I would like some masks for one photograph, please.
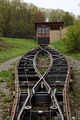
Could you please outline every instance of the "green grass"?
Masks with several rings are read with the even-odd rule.
[[[15,70],[12,69],[8,69],[10,70],[7,70],[0,72],[0,76],[1,78],[0,83],[5,82],[6,82],[6,87],[5,85],[6,90],[8,88],[10,88],[12,82],[13,84],[14,82],[14,80],[12,74],[13,76],[13,71]]]
[[[80,62],[80,51],[72,53],[67,52],[67,50],[62,41],[63,40],[59,40],[54,42],[53,43],[52,41],[51,46],[55,46],[53,47],[55,48],[61,52],[61,53],[74,58],[75,59],[79,60]]]
[[[12,75],[14,70],[12,69],[8,69],[10,70],[5,70],[1,72],[0,71],[0,76],[2,81],[0,82],[9,82],[13,81]]]
[[[0,38],[0,64],[4,62],[9,59],[20,56],[24,54],[30,50],[38,47],[37,42],[34,40],[28,39],[24,39],[10,38]],[[80,52],[70,53],[68,53],[66,47],[63,45],[62,40],[58,40],[58,41],[53,42],[52,41],[51,46],[53,46],[57,49],[63,54],[70,56],[78,60],[80,60]]]
[[[0,38],[0,44],[1,42],[0,47],[0,64],[4,62],[9,59],[19,56],[23,55],[24,54],[30,50],[35,48],[38,47],[37,42],[35,40],[27,39],[18,39],[14,38],[16,39],[12,38]]]
[[[8,89],[11,91],[12,87],[11,89],[11,83],[14,83],[14,80],[12,74],[13,76],[13,69],[8,69],[10,70],[7,70],[0,72],[0,77],[2,81],[0,81],[0,85],[3,81],[4,83],[2,84],[6,83],[4,87],[6,88],[3,88],[3,91],[1,88],[0,93],[0,98],[2,102],[1,108],[3,112],[4,111],[2,114],[3,119],[5,120],[9,120],[9,106],[10,104],[13,100],[12,95],[8,96],[7,96],[5,92],[7,88]]]
[[[13,98],[4,98],[3,102],[4,100],[4,103],[8,103],[12,102]]]

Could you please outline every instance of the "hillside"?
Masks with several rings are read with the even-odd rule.
[[[0,64],[4,62],[9,59],[23,55],[23,54],[32,49],[38,47],[38,46],[35,40],[29,39],[20,39],[14,38],[16,39],[12,38],[0,38]]]
[[[80,61],[80,51],[78,52],[79,51],[72,53],[67,52],[67,50],[62,41],[64,40],[59,40],[54,42],[53,43],[52,41],[51,46],[53,46],[57,49],[63,54],[67,56],[69,56]]]
[[[5,68],[3,72],[1,69],[0,76],[0,89],[1,87],[0,92],[0,115],[3,115],[1,116],[0,116],[0,120],[9,120],[9,116],[11,104],[13,100],[11,92],[12,92],[12,87],[14,87],[14,81],[13,77],[12,77],[15,66],[16,60],[17,60],[21,57],[18,56],[22,56],[25,53],[34,48],[38,47],[38,46],[35,40],[25,39],[17,39],[5,38],[1,38],[0,41],[0,64],[2,64],[2,62],[4,66],[3,67],[7,68],[5,71]],[[69,91],[70,101],[71,107],[72,112],[73,110],[72,115],[74,116],[79,120],[80,116],[80,101],[79,103],[80,99],[80,53],[71,53],[73,54],[67,53],[66,47],[65,49],[64,45],[63,47],[62,40],[54,42],[50,44],[50,46],[54,47],[59,50],[59,51],[67,56],[70,62],[72,68],[71,71],[72,86],[72,90]],[[3,62],[6,62],[7,61],[8,63],[9,64],[5,63]],[[13,62],[9,62],[11,61],[12,60],[12,61]],[[8,66],[10,65],[11,67]],[[11,59],[10,61],[9,58],[10,59]],[[7,60],[9,60],[8,62]]]

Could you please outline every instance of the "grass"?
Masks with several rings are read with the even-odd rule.
[[[10,38],[0,38],[0,64],[4,62],[9,59],[16,57],[21,56],[30,50],[38,47],[37,42],[35,40],[29,39],[24,39]],[[63,44],[62,40],[58,40],[58,41],[53,42],[52,41],[51,46],[53,46],[57,49],[63,54],[70,56],[78,60],[80,60],[80,52],[70,53],[67,52],[66,48]]]
[[[7,70],[0,72],[0,76],[2,81],[0,81],[0,85],[3,81],[3,91],[1,88],[0,93],[0,98],[2,102],[1,105],[2,103],[1,108],[3,112],[2,111],[2,116],[3,120],[9,120],[9,111],[10,107],[9,109],[10,104],[13,100],[12,95],[8,96],[10,95],[7,96],[5,92],[6,92],[6,89],[9,89],[11,92],[12,87],[11,89],[11,83],[14,83],[13,76],[12,78],[13,73],[13,69],[8,69],[10,70]],[[4,84],[5,83],[7,84]],[[7,94],[8,94],[8,93],[7,92]]]
[[[11,69],[8,69],[10,70],[7,70],[0,72],[0,76],[1,78],[0,83],[5,82],[6,84],[5,85],[5,89],[6,89],[10,88],[10,91],[12,89],[11,86],[12,83],[14,83],[13,75],[13,71],[15,70]],[[4,96],[4,92],[1,96],[3,97]]]
[[[11,98],[4,98],[4,103],[8,103],[12,102],[13,99]]]
[[[33,49],[37,47],[38,47],[38,46],[35,40],[27,39],[20,39],[14,38],[16,39],[12,38],[0,38],[0,44],[1,42],[0,47],[0,64],[4,62],[9,59],[19,56],[20,56],[32,49]]]
[[[53,46],[61,52],[61,53],[74,58],[75,59],[79,60],[80,62],[80,51],[72,53],[67,52],[67,50],[65,46],[63,44],[62,40],[58,40],[58,41],[53,42],[52,41],[51,46]]]
[[[4,93],[2,93],[1,96],[4,97],[7,95]]]
[[[8,69],[10,70],[5,70],[1,72],[0,73],[1,81],[0,82],[9,82],[13,81],[12,75],[13,73],[13,69]]]

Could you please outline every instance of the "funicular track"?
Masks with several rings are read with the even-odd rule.
[[[70,66],[68,62],[64,56],[54,49],[46,48],[40,48],[32,50],[31,51],[27,53],[18,61],[15,72],[15,85],[16,95],[14,101],[12,110],[10,120],[71,120],[71,115],[70,111],[68,93],[68,89],[70,73]],[[38,60],[39,59],[45,55],[46,55],[49,61],[49,64],[44,66],[44,63],[41,64],[43,65],[39,65]],[[43,68],[41,69],[46,68],[46,70],[42,75],[40,69]],[[46,60],[45,61],[46,63]]]

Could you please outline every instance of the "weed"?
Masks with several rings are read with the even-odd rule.
[[[2,78],[1,77],[0,82],[4,82],[4,79]]]
[[[6,89],[9,88],[10,88],[10,83],[7,83],[6,85]]]
[[[6,109],[7,107],[7,105],[6,104],[2,104],[2,109]]]
[[[4,113],[3,115],[3,119],[5,120],[9,120],[9,116],[8,113]]]
[[[3,99],[4,103],[9,103],[14,99],[10,98],[5,98]]]
[[[5,70],[1,72],[0,73],[0,77],[2,78],[1,81],[4,82],[2,81],[7,82],[13,81],[13,76],[12,78],[13,70],[14,69],[8,69],[10,70]]]
[[[7,95],[4,93],[2,93],[1,96],[4,97]]]

